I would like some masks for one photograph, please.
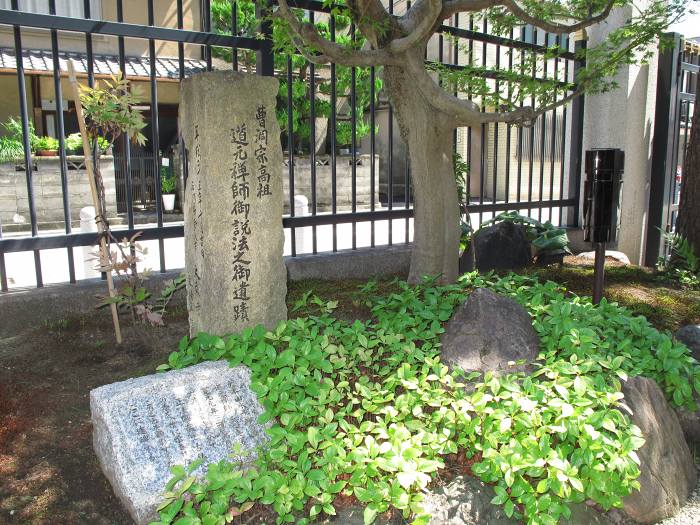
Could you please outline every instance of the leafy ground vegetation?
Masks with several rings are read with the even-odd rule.
[[[129,525],[132,520],[114,495],[96,460],[92,447],[88,391],[98,386],[150,373],[176,348],[181,337],[188,332],[186,311],[180,294],[169,304],[166,327],[149,327],[124,323],[124,345],[116,345],[109,315],[103,310],[93,311],[91,300],[82,314],[62,314],[59,302],[51,319],[39,322],[46,314],[29,308],[26,320],[8,319],[0,303],[0,317],[12,325],[12,332],[0,337],[0,523],[51,525],[58,523],[88,523],[96,525]],[[653,272],[637,268],[616,266],[608,262],[606,294],[636,314],[644,314],[657,329],[674,330],[684,323],[700,323],[700,293],[681,289],[674,283],[660,280]],[[394,293],[403,293],[399,285],[388,280],[377,281],[373,292],[362,293],[363,281],[307,281],[289,283],[287,302],[291,316],[319,316],[319,305],[313,301],[313,294],[338,303],[331,315],[351,326],[357,318],[364,323],[373,320],[372,309],[366,303],[367,295],[390,297]],[[565,266],[537,270],[540,281],[555,280],[578,295],[589,295],[592,281],[592,266],[575,258],[567,258]],[[481,458],[478,453],[467,460],[465,453],[440,456],[447,467],[432,474],[434,484],[449,480],[452,475],[471,473],[471,466]],[[270,505],[257,504],[234,519],[232,523],[274,523],[276,514]],[[355,498],[343,496],[342,492],[331,502],[339,512]],[[309,291],[314,291],[295,312],[291,310]],[[310,497],[306,505],[310,507],[316,500]],[[246,504],[233,502],[241,510]]]
[[[589,300],[572,295],[555,283],[512,274],[501,277],[467,274],[458,285],[438,286],[428,281],[417,287],[398,281],[388,285],[392,292],[377,294],[377,283],[368,283],[361,291],[370,313],[366,319],[342,320],[332,314],[339,302],[303,294],[295,304],[309,315],[283,322],[271,333],[259,327],[225,338],[201,334],[192,340],[184,338],[160,370],[185,367],[206,360],[228,359],[232,365],[244,364],[252,370],[252,386],[265,410],[260,422],[270,422],[270,442],[249,468],[241,468],[240,458],[209,465],[205,480],[198,480],[190,473],[199,465],[175,466],[161,510],[161,524],[223,524],[259,503],[274,508],[278,522],[306,523],[325,515],[335,515],[338,502],[359,501],[365,508],[365,523],[372,523],[380,513],[399,512],[414,523],[426,523],[430,517],[422,509],[422,493],[450,461],[462,459],[476,477],[495,486],[494,504],[529,524],[553,524],[570,515],[569,504],[591,498],[604,508],[619,506],[623,497],[638,487],[639,461],[635,451],[644,443],[639,431],[618,407],[621,401],[620,379],[641,374],[656,380],[673,405],[695,408],[694,393],[700,393],[700,367],[683,347],[627,308],[606,302],[596,307]],[[541,340],[541,353],[534,374],[478,375],[449,370],[439,361],[439,337],[452,313],[476,286],[511,296],[528,309]]]

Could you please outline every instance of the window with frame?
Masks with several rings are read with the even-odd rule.
[[[84,0],[56,0],[56,15],[77,18],[83,18],[85,14],[84,9]],[[19,0],[18,2],[20,11],[42,14],[49,14],[49,0]],[[90,0],[90,4],[91,18],[100,18],[101,12],[101,0]],[[0,9],[12,9],[12,0],[0,0]]]

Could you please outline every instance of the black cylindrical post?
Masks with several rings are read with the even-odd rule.
[[[597,149],[587,151],[585,158],[586,174],[584,204],[584,240],[594,243],[595,249],[595,262],[593,296],[593,304],[598,304],[603,297],[605,248],[606,243],[613,242],[616,238],[619,225],[619,214],[622,178],[624,167],[624,152],[618,149]]]
[[[599,304],[603,296],[604,282],[605,247],[605,243],[601,242],[599,243],[595,243],[595,252],[594,275],[593,298],[593,304]]]

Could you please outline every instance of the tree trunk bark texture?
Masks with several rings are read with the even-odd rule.
[[[459,220],[459,209],[453,159],[453,133],[455,126],[451,116],[435,110],[411,82],[410,76],[402,67],[386,66],[384,74],[385,86],[390,97],[403,139],[408,147],[414,203],[414,233],[409,282],[419,283],[423,276],[438,277],[438,282],[449,283],[456,281],[458,273],[459,239],[460,235]],[[417,52],[423,55],[423,49],[419,48]]]
[[[695,104],[692,120],[692,126],[690,132],[690,138],[687,148],[683,171],[678,218],[677,219],[676,230],[679,234],[687,239],[693,248],[696,255],[700,257],[700,80],[697,85]]]

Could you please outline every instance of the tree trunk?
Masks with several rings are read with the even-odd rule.
[[[693,248],[696,255],[700,257],[700,82],[697,82],[695,105],[692,120],[692,126],[684,164],[679,207],[679,213],[676,225],[676,230],[679,234],[687,239]]]
[[[413,85],[409,76],[401,67],[387,66],[384,73],[386,87],[404,140],[408,147],[414,200],[414,233],[409,282],[418,283],[423,276],[439,276],[439,281],[445,283],[455,282],[458,274],[459,239],[460,235],[457,189],[454,173],[453,119],[448,115],[434,110],[431,105]],[[423,49],[415,51],[423,55]]]

